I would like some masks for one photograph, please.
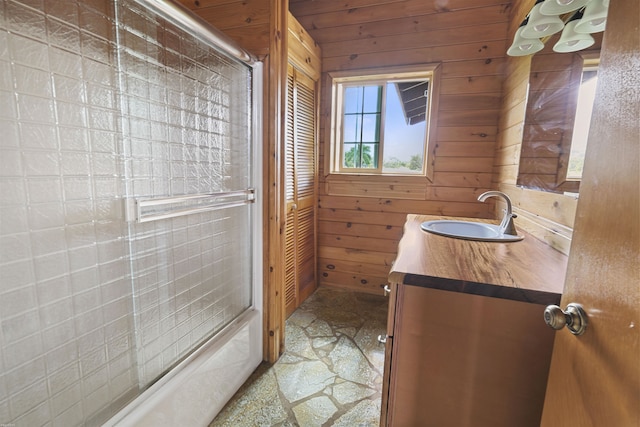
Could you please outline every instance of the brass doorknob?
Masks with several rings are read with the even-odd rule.
[[[544,319],[546,324],[554,330],[559,330],[566,326],[573,335],[582,335],[585,331],[588,323],[586,313],[580,304],[574,303],[567,304],[566,310],[562,310],[558,305],[551,305],[547,306],[544,312]]]

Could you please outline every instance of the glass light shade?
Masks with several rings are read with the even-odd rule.
[[[608,1],[604,0],[591,0],[586,7],[582,18],[578,22],[574,30],[579,33],[594,33],[604,31],[606,26],[608,7]]]
[[[575,20],[567,23],[563,32],[558,42],[554,45],[553,50],[560,53],[573,52],[581,50],[589,47],[596,42],[590,34],[578,33],[574,31],[575,28],[579,20]]]
[[[540,8],[540,13],[543,15],[559,15],[577,10],[584,6],[586,4],[591,0],[545,0],[542,4]]]
[[[527,39],[522,37],[521,34],[525,27],[520,27],[516,32],[513,43],[507,51],[508,56],[524,56],[533,54],[543,49],[545,45],[538,39]]]
[[[557,16],[546,16],[541,14],[540,10],[542,3],[537,3],[532,9],[529,16],[528,22],[521,33],[522,37],[533,39],[544,37],[554,34],[561,30],[564,26],[563,21]]]

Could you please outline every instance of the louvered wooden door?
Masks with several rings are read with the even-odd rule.
[[[316,143],[315,82],[289,64],[287,83],[287,111],[285,149],[285,196],[286,200],[285,247],[285,260],[286,266],[285,289],[286,316],[290,315],[301,302],[312,293],[316,286],[316,244],[315,239],[316,207]]]

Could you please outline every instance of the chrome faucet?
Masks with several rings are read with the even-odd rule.
[[[517,215],[512,213],[512,204],[510,199],[507,194],[499,191],[487,191],[479,196],[478,199],[479,201],[483,202],[489,197],[500,197],[504,199],[506,203],[506,209],[504,209],[504,216],[501,222],[500,227],[501,234],[517,235],[517,233],[513,219],[517,217]]]

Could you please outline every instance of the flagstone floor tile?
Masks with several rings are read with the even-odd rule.
[[[275,364],[262,363],[247,381],[208,427],[322,427],[343,426],[374,427],[379,425],[384,356],[384,346],[377,342],[377,336],[385,334],[388,299],[384,297],[324,287],[319,289],[300,306],[287,320],[285,335],[285,352]]]

